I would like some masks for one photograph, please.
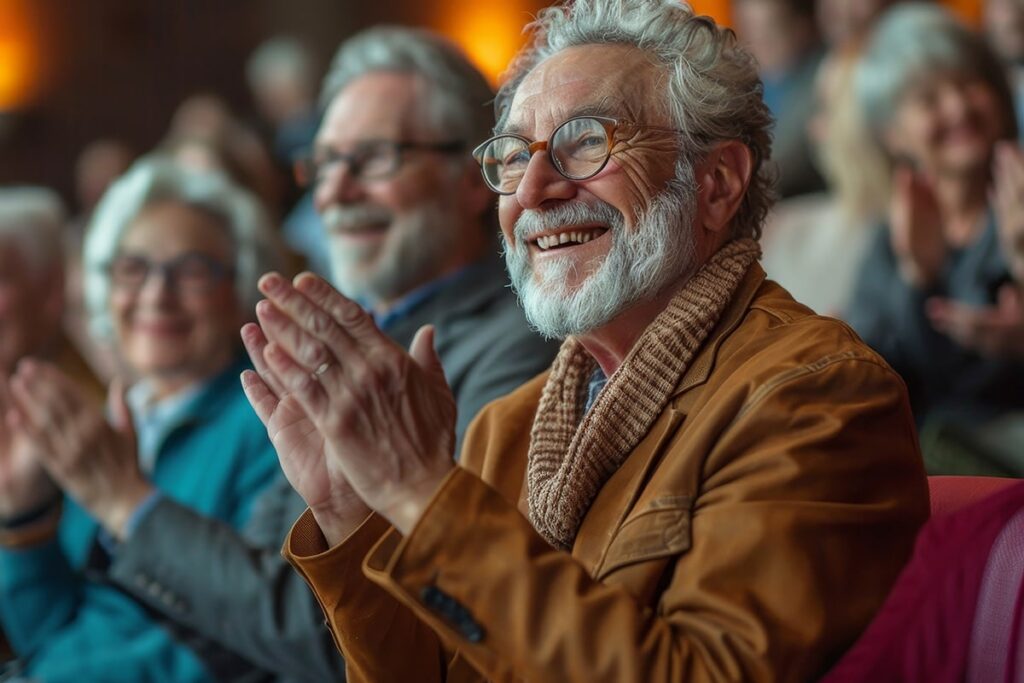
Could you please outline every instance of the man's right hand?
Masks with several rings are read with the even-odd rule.
[[[7,377],[0,377],[0,433],[0,521],[6,521],[29,513],[59,499],[60,492],[46,473],[34,451],[35,444],[22,429],[17,428],[17,420],[13,414],[14,408]]]
[[[915,288],[926,289],[935,283],[940,276],[945,265],[948,253],[948,246],[943,232],[941,212],[933,189],[929,181],[909,167],[903,166],[895,168],[893,178],[893,193],[890,205],[890,234],[893,251],[897,258],[903,279]]]
[[[251,323],[241,328],[242,339],[257,371],[244,371],[241,379],[248,400],[266,427],[288,481],[309,506],[328,543],[333,546],[345,539],[371,512],[352,488],[342,472],[331,466],[325,455],[323,437],[293,396],[289,395],[265,360],[264,353],[268,342],[260,326]],[[256,308],[261,324],[274,324],[270,317],[276,312],[270,307],[260,305]]]

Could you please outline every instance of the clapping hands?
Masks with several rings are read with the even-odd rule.
[[[259,324],[246,325],[241,335],[258,371],[244,373],[243,382],[248,398],[267,427],[289,481],[309,505],[329,543],[341,542],[373,509],[388,518],[401,533],[409,533],[453,465],[455,402],[433,347],[433,328],[421,328],[408,353],[381,332],[367,313],[320,278],[304,273],[291,283],[275,273],[262,278],[259,289],[268,297],[256,307]]]

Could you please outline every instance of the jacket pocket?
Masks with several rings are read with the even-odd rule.
[[[693,499],[689,496],[664,496],[653,500],[638,513],[627,518],[615,534],[609,546],[597,575],[598,580],[614,571],[628,565],[683,553],[691,547],[691,505]]]

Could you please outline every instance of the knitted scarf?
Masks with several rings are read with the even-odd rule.
[[[761,250],[755,240],[743,239],[729,242],[698,270],[643,333],[621,365],[611,376],[587,415],[583,415],[588,383],[597,365],[578,340],[571,336],[563,343],[542,393],[532,432],[527,467],[527,493],[530,523],[555,549],[570,550],[588,509],[601,488],[643,438],[667,405],[671,394],[722,313],[751,265],[758,259]]]

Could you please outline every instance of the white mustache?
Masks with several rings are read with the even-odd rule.
[[[344,231],[369,224],[390,223],[392,219],[391,212],[380,207],[369,205],[343,206],[334,203],[321,214],[321,220],[326,232]]]
[[[529,209],[521,213],[514,226],[514,236],[519,243],[524,243],[535,235],[548,230],[575,226],[591,225],[595,223],[608,225],[612,232],[616,232],[624,227],[624,215],[608,203],[602,202],[587,204],[580,202],[571,202],[541,211]]]

